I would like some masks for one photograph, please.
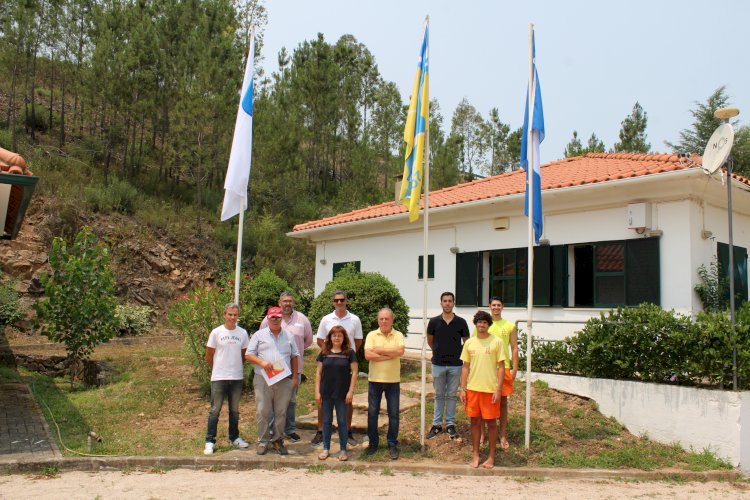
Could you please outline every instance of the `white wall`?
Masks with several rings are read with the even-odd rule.
[[[716,251],[716,241],[727,242],[726,208],[703,200],[702,193],[717,187],[702,178],[694,181],[666,178],[660,183],[580,188],[547,194],[545,198],[545,238],[553,245],[629,239],[640,237],[627,223],[627,207],[629,203],[645,201],[651,205],[651,229],[660,230],[661,306],[684,313],[695,313],[702,307],[693,287],[698,283],[697,270],[702,263],[708,265]],[[410,331],[421,333],[423,300],[422,281],[417,279],[418,256],[423,253],[422,224],[409,224],[399,219],[387,219],[330,231],[316,245],[316,293],[320,293],[332,276],[332,263],[360,260],[362,271],[381,272],[398,287],[410,308]],[[455,255],[449,251],[452,246],[463,252],[525,247],[527,243],[527,219],[522,214],[522,195],[436,211],[430,214],[429,253],[435,255],[435,278],[428,281],[427,317],[440,313],[439,296],[444,291],[455,291]],[[534,336],[549,339],[559,339],[575,334],[587,319],[609,309],[583,308],[536,307],[534,311]],[[750,217],[744,208],[734,219],[735,244],[750,249]],[[524,330],[527,312],[525,308],[506,308],[504,317],[512,321],[520,321]],[[493,219],[507,216],[510,228],[504,230],[494,230]],[[475,307],[457,308],[456,312],[469,321],[476,311]],[[702,239],[702,229],[713,231],[713,239]],[[710,192],[715,204],[721,202],[721,193]],[[737,207],[741,207],[747,195],[739,192]]]
[[[735,466],[739,465],[745,474],[750,472],[750,392],[723,391],[628,381],[579,377],[538,373],[531,373],[532,380],[542,379],[553,388],[595,400],[602,415],[614,417],[636,435],[647,433],[649,438],[666,444],[678,442],[688,450],[692,447],[697,453],[709,449]]]

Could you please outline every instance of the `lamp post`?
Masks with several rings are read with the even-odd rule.
[[[732,341],[732,360],[733,382],[733,389],[738,391],[737,370],[737,354],[735,310],[735,290],[734,267],[733,230],[733,219],[732,196],[731,190],[733,161],[730,155],[726,163],[727,177],[728,226],[728,243],[729,265],[729,281],[731,337]],[[722,120],[726,123],[732,118],[739,114],[739,109],[734,107],[718,108],[714,113],[715,118]]]

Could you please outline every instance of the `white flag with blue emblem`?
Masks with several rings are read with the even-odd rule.
[[[250,174],[252,142],[253,94],[254,60],[254,37],[252,35],[240,98],[240,103],[236,119],[233,140],[225,183],[225,194],[221,216],[222,222],[238,214],[247,208],[247,188]]]

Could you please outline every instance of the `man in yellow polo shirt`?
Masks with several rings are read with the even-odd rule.
[[[379,328],[369,333],[366,338],[364,351],[365,357],[369,362],[368,389],[368,409],[367,430],[369,441],[367,454],[372,455],[377,452],[379,440],[378,431],[378,417],[383,393],[386,399],[388,420],[387,442],[391,459],[396,460],[399,456],[398,443],[400,383],[400,358],[404,353],[404,338],[402,333],[393,329],[394,317],[393,311],[388,308],[382,308],[378,313],[378,322]]]
[[[501,342],[497,337],[490,335],[488,329],[492,319],[491,314],[480,310],[474,315],[474,322],[478,334],[464,343],[461,359],[464,363],[462,369],[460,388],[460,397],[467,415],[471,419],[472,457],[471,467],[478,468],[480,461],[480,437],[482,424],[486,423],[489,436],[489,456],[483,464],[484,469],[494,467],[497,436],[497,419],[500,414],[500,401],[504,372],[505,353]]]

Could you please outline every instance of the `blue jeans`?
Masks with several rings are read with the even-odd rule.
[[[323,450],[330,450],[330,443],[332,434],[333,414],[334,407],[336,411],[337,424],[341,451],[346,451],[347,447],[348,431],[346,418],[347,414],[347,406],[345,400],[341,399],[326,398],[322,398],[323,428]]]
[[[392,383],[369,382],[368,387],[368,407],[367,430],[369,441],[369,447],[372,449],[377,448],[379,443],[378,428],[378,417],[383,394],[385,394],[387,409],[388,421],[387,442],[389,447],[398,445],[399,417],[400,382]]]
[[[440,366],[432,364],[433,383],[435,391],[434,417],[431,425],[435,426],[442,427],[443,417],[445,411],[445,418],[446,426],[455,425],[455,418],[457,402],[457,393],[460,381],[462,366]]]
[[[205,442],[215,444],[216,440],[217,428],[219,418],[224,400],[228,399],[229,426],[228,433],[228,437],[231,443],[240,436],[238,427],[239,419],[239,404],[243,386],[243,379],[238,380],[220,380],[211,382],[211,404],[208,419],[208,427]]]

